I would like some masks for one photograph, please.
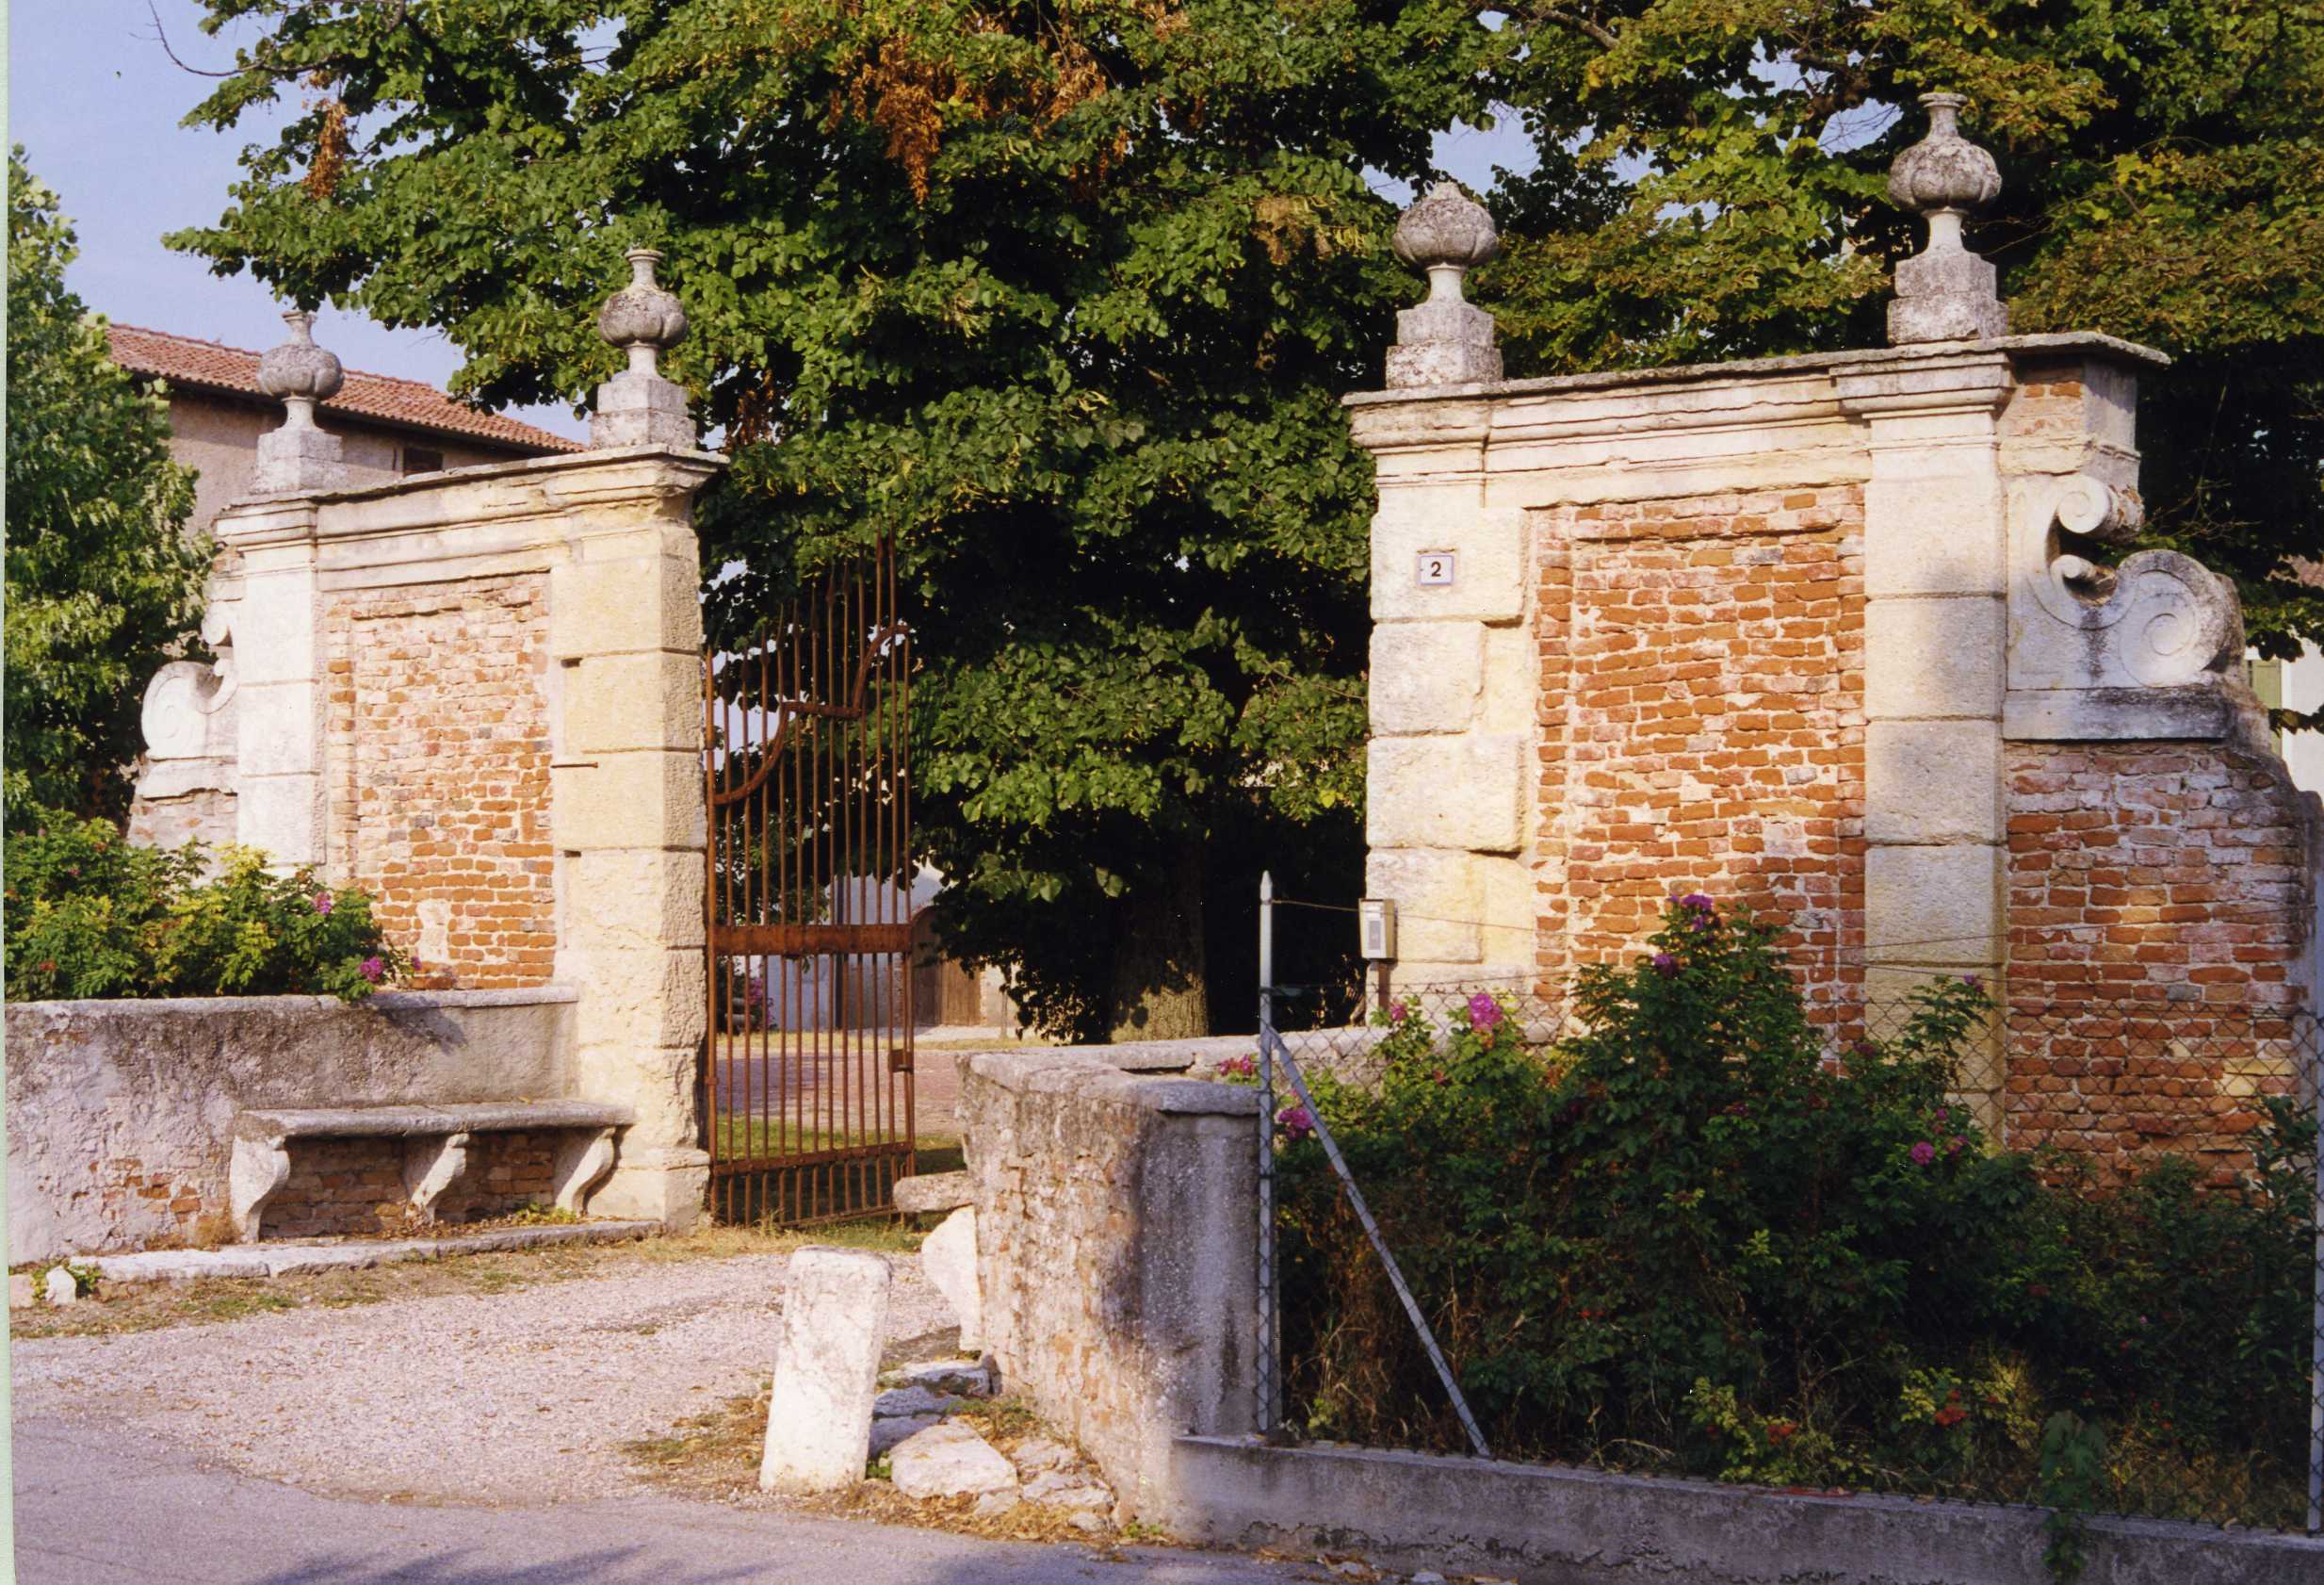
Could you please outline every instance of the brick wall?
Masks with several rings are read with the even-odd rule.
[[[215,847],[236,842],[236,793],[219,789],[204,789],[169,798],[137,798],[132,803],[127,833],[129,842],[142,846],[174,848],[195,840]]]
[[[2310,805],[2274,758],[2211,743],[2011,743],[2007,750],[2008,994],[2006,1119],[2010,1145],[2063,1144],[2093,1154],[2110,1170],[2146,1151],[2189,1152],[2224,1172],[2249,1164],[2241,1138],[2259,1121],[2255,1095],[2290,1092],[2295,1077],[2286,1015],[2303,1002],[2298,975],[2314,906],[2307,877],[2316,842]]]
[[[332,868],[374,893],[390,938],[423,959],[418,983],[431,988],[492,989],[542,984],[551,977],[555,945],[554,853],[549,839],[550,755],[545,578],[528,575],[348,593],[335,596],[327,613],[331,762],[343,768],[344,782],[333,793]]]
[[[384,1138],[293,1140],[291,1176],[265,1211],[264,1237],[299,1237],[419,1232],[403,1185],[404,1142]],[[553,1170],[558,1136],[553,1133],[496,1133],[472,1136],[467,1170],[434,1206],[437,1224],[460,1223],[505,1215],[528,1205],[553,1203]]]
[[[1849,486],[1560,507],[1536,514],[1537,638],[1542,670],[1538,842],[1538,972],[1546,984],[1584,963],[1617,960],[1636,951],[1671,890],[1699,890],[1790,919],[1816,1001],[1846,1000],[1862,984],[1864,738],[1862,489]]]

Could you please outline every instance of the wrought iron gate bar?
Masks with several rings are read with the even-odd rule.
[[[894,1181],[914,1168],[910,914],[912,872],[905,736],[910,636],[899,614],[891,547],[884,543],[859,565],[832,571],[777,612],[748,644],[705,656],[705,777],[708,811],[706,941],[708,1019],[702,1080],[714,1213],[723,1220],[808,1222],[889,1206]]]

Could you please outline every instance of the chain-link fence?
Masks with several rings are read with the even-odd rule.
[[[1264,1088],[1262,1423],[1276,1434],[1828,1489],[1873,1490],[2324,1532],[2324,1239],[2319,1239],[2317,1104],[2324,1044],[2313,1017],[2215,1003],[1989,1005],[1974,987],[1934,1013],[1926,1000],[1819,1006],[1788,1036],[1708,1008],[1709,1061],[1581,1017],[1565,998],[1515,983],[1404,987],[1365,996],[1366,1022],[1292,1030],[1265,995],[1255,1081]]]

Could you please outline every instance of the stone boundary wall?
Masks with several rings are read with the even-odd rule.
[[[234,1119],[246,1108],[563,1099],[577,1095],[573,990],[552,986],[519,990],[382,993],[358,1005],[308,996],[11,1003],[6,1006],[8,1259],[21,1262],[205,1239],[224,1223]]]
[[[1093,1055],[1038,1051],[978,1054],[964,1061],[959,1108],[975,1210],[983,1334],[1008,1385],[1090,1453],[1132,1512],[1148,1516],[1171,1506],[1171,1439],[1187,1431],[1234,1435],[1255,1428],[1257,1092],[1196,1079],[1139,1077]]]
[[[1844,1580],[1853,1585],[2052,1585],[2042,1558],[2044,1510],[2024,1506],[1967,1504],[1880,1495],[1820,1496],[1693,1480],[1620,1476],[1599,1471],[1356,1448],[1273,1448],[1248,1439],[1185,1437],[1177,1442],[1174,1504],[1159,1521],[1184,1539],[1221,1544],[1358,1552],[1382,1566],[1513,1577],[1526,1585],[1629,1585],[1645,1578],[1682,1585],[1784,1585]],[[2324,1576],[2324,1540],[2148,1520],[2090,1518],[2086,1585],[2303,1585]]]

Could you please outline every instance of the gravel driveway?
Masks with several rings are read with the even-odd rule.
[[[317,1494],[418,1502],[527,1504],[604,1497],[642,1488],[620,1448],[750,1389],[772,1366],[778,1289],[788,1254],[667,1264],[493,1294],[430,1297],[328,1311],[277,1312],[220,1325],[183,1326],[120,1336],[24,1339],[12,1344],[16,1414],[130,1422],[245,1473],[286,1481]],[[958,1323],[912,1257],[892,1257],[889,1339],[917,1337]]]

